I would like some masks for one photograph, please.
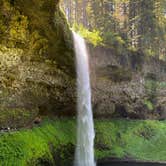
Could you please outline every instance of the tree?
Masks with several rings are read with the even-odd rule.
[[[119,36],[119,39],[122,38],[128,46],[141,51],[148,55],[155,56],[156,58],[160,58],[164,59],[166,56],[166,50],[165,46],[166,42],[166,0],[63,0],[62,5],[66,13],[69,22],[72,27],[75,24],[82,26],[90,31],[97,30],[99,31],[103,38],[103,39],[107,45],[112,45],[112,40]]]

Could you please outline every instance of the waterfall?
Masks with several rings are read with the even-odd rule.
[[[77,141],[75,153],[75,161],[74,165],[77,166],[95,166],[94,155],[94,136],[95,138],[94,130],[93,117],[91,103],[91,92],[90,81],[89,70],[88,55],[85,42],[83,38],[74,32],[73,31],[74,44],[76,56],[77,77],[77,109],[78,113],[77,118]]]

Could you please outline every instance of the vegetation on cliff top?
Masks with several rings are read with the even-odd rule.
[[[68,164],[72,162],[74,155],[74,151],[75,139],[76,135],[75,133],[76,129],[75,120],[69,119],[57,119],[51,120],[47,119],[39,126],[32,129],[28,129],[15,132],[11,133],[2,134],[0,138],[0,164],[5,166],[9,166],[40,165],[56,165],[58,166]],[[152,121],[149,120],[145,121],[116,120],[96,120],[95,123],[96,138],[95,141],[95,151],[97,159],[101,159],[109,157],[131,158],[141,160],[166,161],[166,147],[165,143],[166,135],[166,122]]]
[[[125,49],[122,47],[127,47],[133,50],[137,50],[142,52],[146,55],[153,56],[158,59],[166,60],[166,51],[165,47],[166,39],[166,17],[165,13],[166,9],[166,0],[120,0],[84,0],[70,1],[62,0],[62,6],[65,12],[66,10],[66,15],[71,26],[76,24],[85,29],[83,32],[87,31],[90,36],[84,35],[88,40],[93,38],[94,34],[94,30],[99,33],[98,37],[102,38],[102,43],[107,47],[115,47],[118,49]]]

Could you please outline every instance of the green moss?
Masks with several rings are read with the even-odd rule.
[[[58,1],[50,0],[41,0],[31,1],[33,0],[26,1],[20,0],[16,0],[12,2],[12,4],[10,0],[5,0],[0,3],[0,36],[2,39],[0,42],[0,44],[7,46],[9,48],[19,48],[23,50],[23,58],[27,60],[36,61],[41,61],[43,62],[46,58],[52,61],[56,61],[59,68],[73,77],[75,72],[74,63],[74,57],[71,32],[68,25],[65,17],[59,8]]]
[[[14,166],[35,165],[41,165],[38,163],[47,162],[51,163],[51,165],[56,164],[53,160],[53,156],[52,152],[56,149],[62,145],[64,146],[70,144],[68,143],[74,144],[75,133],[74,126],[74,122],[69,120],[58,120],[56,121],[45,121],[40,127],[32,129],[33,130],[26,130],[9,134],[2,135],[0,138],[0,158],[1,164],[5,166],[10,165]]]
[[[157,87],[160,88],[166,88],[166,82],[157,82]]]
[[[132,78],[132,73],[129,69],[119,68],[118,69],[112,70],[110,74],[111,79],[112,79],[116,82],[126,81],[130,81]]]
[[[65,17],[59,8],[59,0],[0,0],[0,74],[0,105],[0,126],[15,126],[15,122],[19,121],[25,126],[23,122],[32,121],[33,117],[29,111],[36,109],[36,115],[39,110],[35,108],[41,105],[47,105],[46,111],[50,110],[54,110],[53,105],[60,105],[59,102],[65,101],[65,97],[68,98],[67,94],[70,93],[64,89],[60,92],[59,84],[64,85],[59,81],[65,80],[63,82],[66,88],[70,87],[74,87],[74,78],[75,70],[71,31],[70,30]],[[25,112],[28,116],[23,115],[25,110]]]
[[[40,56],[47,55],[48,49],[48,39],[43,37],[43,36],[40,35],[38,31],[34,31],[31,35],[30,44],[31,52],[32,55],[37,55],[34,57],[38,56],[40,59]]]
[[[100,68],[99,73],[101,77],[101,78],[110,79],[115,82],[130,81],[131,81],[132,77],[132,71],[130,69],[124,68],[117,66],[112,65],[108,65],[108,66],[104,68]]]
[[[33,118],[37,115],[38,111],[37,109],[32,110],[28,110],[21,108],[2,108],[4,107],[0,108],[0,126],[3,127],[8,128],[6,127],[16,128],[27,125],[30,121],[32,121]]]
[[[148,110],[152,111],[154,108],[154,106],[152,102],[148,100],[145,100],[144,103],[148,109]]]
[[[76,128],[75,124],[75,120],[67,119],[55,119],[54,121],[50,120],[45,120],[43,124],[40,126],[32,129],[1,135],[0,140],[0,156],[1,162],[4,166],[15,164],[13,165],[19,166],[42,165],[44,163],[50,165],[71,165],[74,155],[74,148],[76,135],[75,134]],[[143,160],[164,161],[166,160],[165,142],[166,138],[166,122],[152,121],[143,121],[109,120],[96,120],[95,123],[96,138],[95,141],[95,148],[96,158],[98,159],[110,157],[121,157],[119,158],[131,157],[135,159]]]
[[[94,29],[93,31],[90,31],[81,24],[79,25],[75,23],[73,26],[73,30],[75,31],[83,37],[90,43],[94,46],[97,47],[95,46],[103,45],[103,40],[99,31]]]
[[[149,101],[153,103],[155,101],[156,97],[157,83],[157,81],[151,79],[147,79],[149,80],[146,80],[145,85],[145,89],[148,96],[149,97]]]
[[[151,80],[146,80],[145,87],[146,90],[148,90],[146,91],[150,93],[151,92],[155,91],[155,89],[162,88],[166,88],[166,82],[163,81],[163,82]]]
[[[15,15],[11,18],[9,32],[11,41],[12,40],[18,40],[22,42],[26,42],[27,38],[28,33],[27,35],[28,29],[27,31],[28,27],[28,21],[27,17],[19,14],[18,14],[16,15]]]
[[[97,149],[96,154],[99,158],[103,158],[111,156],[124,158],[126,157],[130,157],[135,159],[142,160],[164,161],[166,160],[165,156],[166,156],[165,147],[164,143],[166,139],[166,129],[165,122],[153,121],[130,121],[120,120],[118,121],[104,121],[102,122],[100,121],[96,123],[97,131],[100,129],[105,133],[102,135],[106,136],[107,143],[106,144],[106,145],[111,148],[106,150]],[[102,127],[101,129],[101,125],[102,123]]]

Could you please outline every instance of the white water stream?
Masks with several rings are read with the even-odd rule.
[[[78,113],[77,118],[77,143],[75,153],[75,160],[74,165],[77,166],[95,166],[94,153],[94,136],[95,138],[94,130],[93,117],[91,103],[91,94],[90,79],[89,68],[88,55],[86,47],[86,44],[83,38],[74,32],[73,33],[74,44],[76,57],[77,78],[77,109]]]

